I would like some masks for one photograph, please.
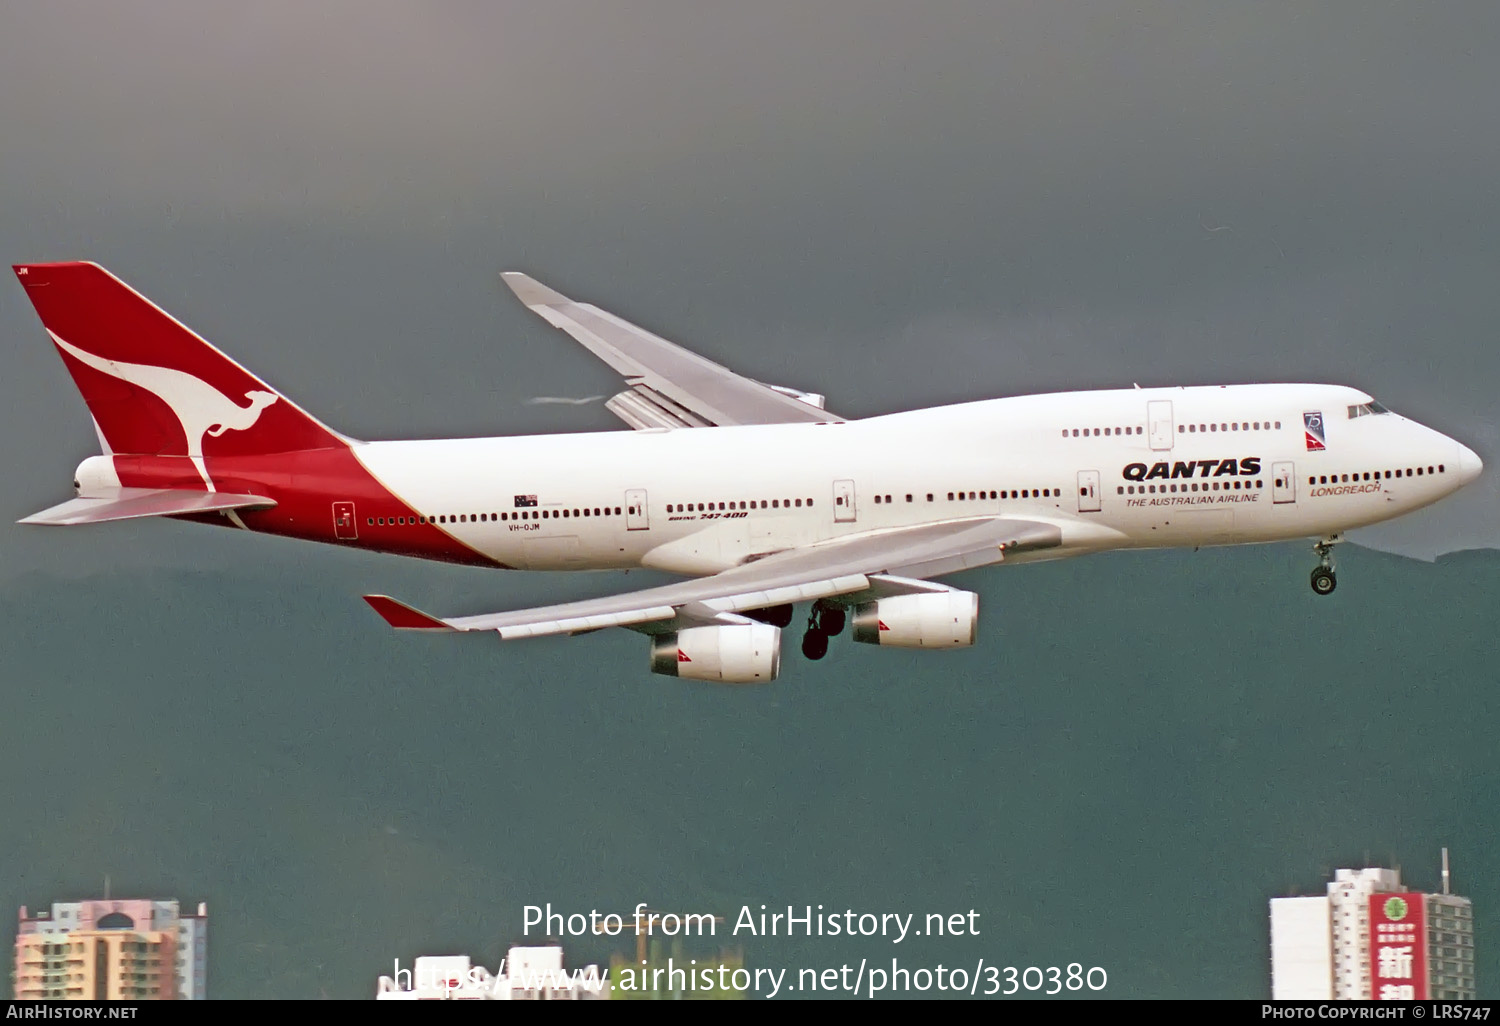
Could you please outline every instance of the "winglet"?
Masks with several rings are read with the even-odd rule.
[[[453,631],[457,628],[385,595],[365,595],[364,599],[391,627],[401,630]]]
[[[571,302],[568,298],[521,272],[502,272],[501,277],[503,281],[523,304],[530,308],[565,305]]]

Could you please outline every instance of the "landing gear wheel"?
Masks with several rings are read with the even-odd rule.
[[[810,629],[804,634],[801,645],[803,655],[808,659],[814,661],[820,660],[827,654],[829,646],[829,636],[821,631]]]
[[[1320,566],[1312,572],[1310,580],[1312,589],[1317,595],[1324,596],[1332,593],[1336,587],[1336,577],[1334,571]]]
[[[818,627],[820,631],[831,637],[839,635],[844,629],[846,622],[846,612],[841,606],[823,607],[819,612]]]

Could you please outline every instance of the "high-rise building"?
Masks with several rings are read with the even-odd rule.
[[[1469,899],[1450,894],[1447,852],[1443,852],[1443,892],[1430,894],[1411,891],[1401,883],[1399,870],[1379,868],[1338,869],[1324,896],[1275,897],[1270,903],[1272,998],[1278,1000],[1317,999],[1361,1000],[1378,999],[1475,999],[1472,907]]]
[[[199,999],[206,997],[207,904],[199,903],[196,915],[181,915],[177,900],[106,899],[52,904],[51,911],[29,916],[26,906],[20,908],[13,980],[16,999],[88,1000]]]

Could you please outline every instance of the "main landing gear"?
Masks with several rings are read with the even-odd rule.
[[[1338,534],[1315,543],[1313,547],[1320,560],[1320,565],[1311,572],[1310,583],[1316,595],[1325,596],[1332,593],[1336,587],[1336,577],[1332,557],[1333,546],[1343,539]]]
[[[827,600],[819,600],[814,603],[809,616],[808,625],[801,644],[803,655],[810,660],[820,660],[827,654],[830,638],[842,632],[846,622],[846,613],[843,607]]]

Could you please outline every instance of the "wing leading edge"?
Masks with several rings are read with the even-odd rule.
[[[577,303],[521,272],[505,272],[500,277],[522,303],[549,323],[566,332],[622,375],[629,387],[605,403],[608,408],[634,429],[812,422],[838,422],[845,419],[822,409],[823,396],[765,384],[745,377],[590,304]]]
[[[622,625],[655,633],[694,624],[732,622],[731,617],[748,610],[863,592],[887,594],[941,589],[925,579],[1002,561],[1009,554],[1061,545],[1061,529],[1052,523],[1004,518],[984,518],[944,522],[869,534],[782,552],[708,577],[613,596],[521,610],[444,619],[431,616],[386,596],[365,596],[374,610],[396,629],[460,632],[493,630],[503,639],[578,633]]]

